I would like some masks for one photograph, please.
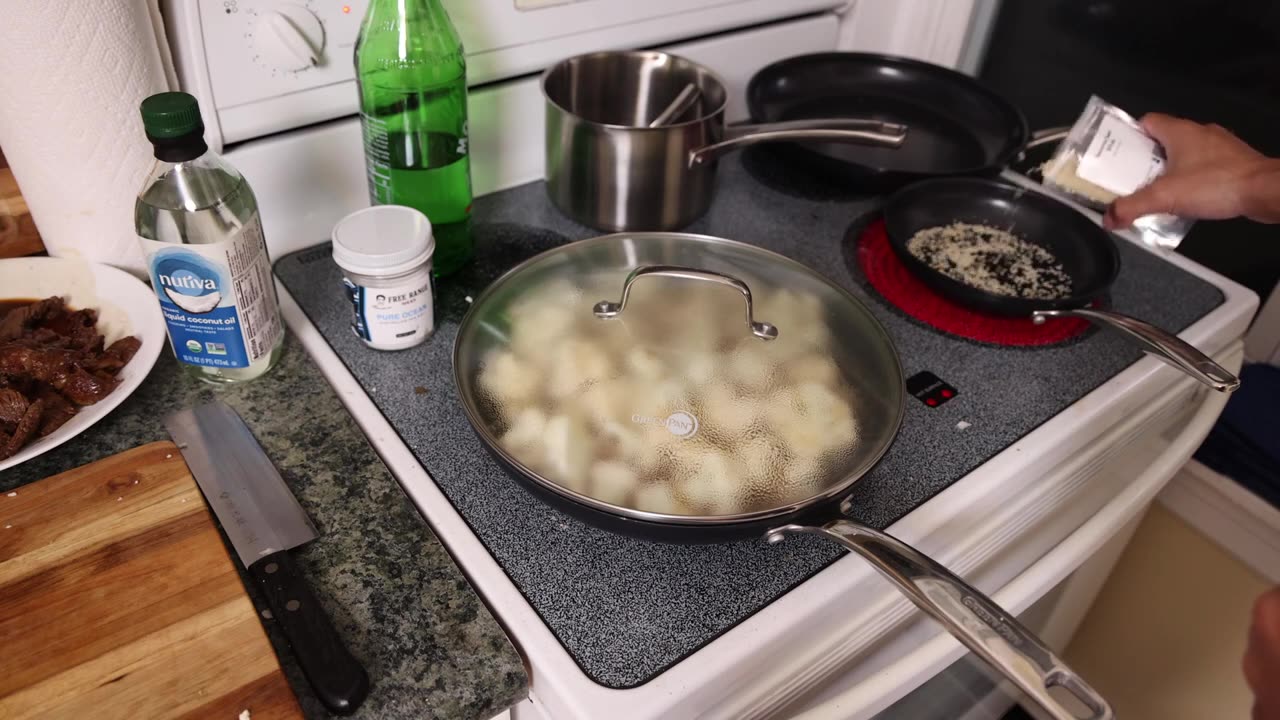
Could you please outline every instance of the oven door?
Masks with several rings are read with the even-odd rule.
[[[1066,649],[1157,494],[1189,459],[1222,411],[1227,396],[1197,389],[1180,402],[1166,395],[1167,406],[1139,428],[1130,428],[1125,434],[1132,434],[1121,449],[1094,467],[1089,486],[1111,489],[1115,494],[1066,537],[1017,576],[991,590],[993,600],[1016,613],[1020,620],[1070,663]],[[1018,720],[1036,716],[1014,687],[992,676],[986,667],[929,619],[920,617],[814,691],[771,716],[802,720],[823,720],[834,717],[850,720]],[[1217,357],[1229,367],[1240,367],[1243,345],[1238,341]],[[969,579],[982,588],[990,567],[978,570]],[[1089,680],[1087,669],[1075,668]]]
[[[986,665],[970,653],[966,654],[909,694],[874,716],[873,720],[1021,720],[1027,716],[1035,717],[1033,710],[1024,705],[1021,693],[1006,680],[993,675]],[[1090,578],[1098,576],[1095,568],[1101,568],[1104,579],[1115,559],[1104,551],[1018,616],[1019,621],[1047,642],[1060,654],[1079,623],[1073,599],[1081,592],[1081,586],[1091,582]],[[1122,538],[1127,542],[1129,536],[1126,532]],[[1088,594],[1095,594],[1098,588],[1093,588]]]
[[[862,720],[1021,720],[1040,717],[1036,708],[1011,684],[968,651],[946,665],[946,657],[954,657],[958,643],[921,619],[907,633],[930,638],[922,643],[901,641],[914,648],[889,666],[876,671],[869,682],[834,680],[833,685],[844,690],[823,692],[781,714],[794,720],[818,720],[833,717]],[[1078,553],[1096,544],[1083,539],[1096,531],[1084,527],[994,596],[1004,607],[1026,606],[1017,619],[1061,656],[1143,518],[1145,511],[1129,517],[1102,546],[1081,559]],[[1028,596],[1035,598],[1046,577],[1061,577],[1062,565],[1075,568],[1027,606]],[[913,688],[905,693],[889,689],[894,685]],[[1100,515],[1114,513],[1118,508],[1110,507]]]

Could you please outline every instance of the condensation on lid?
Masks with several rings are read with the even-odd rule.
[[[354,212],[337,223],[332,232],[334,261],[343,269],[353,273],[388,276],[408,272],[428,261],[433,254],[435,246],[431,223],[426,215],[415,209],[396,205],[378,205]]]
[[[454,363],[464,406],[482,436],[527,476],[572,500],[617,514],[657,521],[735,522],[745,515],[771,514],[839,492],[874,464],[896,433],[903,411],[901,367],[888,335],[861,303],[803,265],[750,245],[723,239],[673,233],[630,233],[568,243],[530,261],[484,290],[459,330]],[[775,325],[779,335],[770,341],[755,335],[744,319],[745,295],[715,278],[736,280],[750,289],[752,319]],[[620,304],[625,292],[626,304],[609,318],[595,314],[600,301]],[[629,286],[641,265],[677,274],[648,273]]]

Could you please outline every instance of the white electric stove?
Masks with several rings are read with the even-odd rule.
[[[513,710],[516,720],[709,717],[909,718],[952,717],[995,717],[1011,704],[1002,691],[967,679],[961,647],[920,615],[857,557],[839,558],[645,681],[622,690],[597,681],[570,652],[444,491],[447,478],[434,479],[291,292],[281,289],[285,319],[335,387],[384,459],[509,633],[530,667],[531,697]],[[890,532],[939,560],[983,589],[1059,647],[1069,638],[1145,507],[1203,439],[1226,401],[1156,360],[1147,357],[1129,366],[976,466],[889,526]],[[483,18],[499,24],[503,37],[518,38],[520,22],[552,10],[571,38],[557,52],[552,22],[535,23],[539,36],[504,56],[500,45],[486,45],[478,62],[489,84],[471,95],[476,188],[486,193],[538,179],[542,172],[541,99],[533,72],[556,54],[605,47],[659,44],[717,68],[738,94],[754,70],[789,55],[881,41],[874,49],[897,49],[952,62],[961,56],[969,26],[956,27],[957,6],[969,14],[975,3],[955,3],[945,12],[922,12],[920,3],[859,2],[851,14],[841,2],[807,2],[793,14],[754,0],[705,2],[683,19],[676,3],[661,3],[615,27],[604,21],[622,0],[592,0],[540,9],[541,2],[481,0],[465,12],[471,33],[480,33]],[[231,41],[209,29],[215,17],[178,11],[183,27],[170,27],[185,86],[198,91],[230,142],[229,159],[247,175],[259,198],[268,241],[274,258],[324,242],[337,218],[367,203],[358,125],[350,118],[298,127],[348,113],[355,107],[349,77],[273,75],[255,82],[252,94],[219,103],[220,85],[250,69],[219,70]],[[1223,302],[1179,333],[1230,369],[1241,366],[1241,339],[1258,304],[1250,291],[1176,256],[1169,261],[1220,289]],[[240,1],[260,9],[280,3]],[[729,119],[742,119],[739,105]]]
[[[460,446],[468,428],[452,413],[412,416],[387,388],[407,373],[439,389],[459,311],[440,310],[438,334],[418,356],[381,359],[364,354],[346,331],[345,306],[327,290],[339,280],[323,255],[307,251],[279,261],[286,317],[416,503],[508,630],[531,669],[531,695],[515,717],[594,718],[772,717],[807,712],[813,717],[927,718],[914,703],[933,708],[939,718],[1007,709],[1015,700],[969,668],[949,666],[964,654],[959,645],[911,607],[858,557],[807,559],[817,573],[726,620],[722,597],[704,596],[705,608],[667,608],[671,614],[716,625],[715,632],[687,639],[689,653],[640,672],[654,657],[635,654],[634,628],[563,618],[591,612],[594,592],[625,593],[637,603],[636,618],[651,610],[631,573],[604,559],[587,571],[618,576],[573,599],[574,587],[538,579],[563,566],[552,543],[514,547],[495,526],[487,505],[473,502],[477,490],[520,520],[519,532],[588,532],[564,517],[530,525],[526,517],[542,508],[502,492],[510,483],[476,445]],[[854,287],[886,322],[904,357],[909,375],[922,368],[936,371],[960,393],[941,409],[911,399],[903,435],[870,481],[882,484],[862,497],[864,514],[883,521],[905,506],[909,511],[887,529],[967,577],[1016,614],[1040,604],[1023,619],[1060,649],[1079,622],[1141,512],[1205,436],[1226,400],[1151,357],[1133,362],[1124,347],[1095,333],[1046,348],[998,348],[970,344],[897,316],[866,289]],[[1172,261],[1191,275],[1179,275],[1135,246],[1122,252],[1132,267],[1165,268],[1158,280],[1188,282],[1222,293],[1181,335],[1233,369],[1241,364],[1241,337],[1257,303],[1252,293],[1176,257]],[[510,234],[514,217],[555,225],[538,185],[498,194],[477,204],[477,234]],[[742,206],[720,207],[745,193],[770,193],[739,167],[725,169],[725,185],[708,221],[711,230],[760,224],[760,218],[740,218]],[[842,203],[813,203],[770,195],[769,214],[844,216]],[[1021,404],[1016,390],[998,391],[1041,362],[1078,377],[1029,383]],[[986,452],[1006,430],[1018,437],[967,471],[930,486],[929,473],[966,467],[965,451]],[[724,559],[710,550],[700,562],[683,555],[664,575],[725,573]],[[836,232],[805,236],[788,254],[831,253],[849,239]],[[470,277],[444,292],[442,306],[460,305],[452,295],[477,294],[484,282]],[[1142,279],[1124,275],[1114,294],[1118,306],[1131,302]],[[662,558],[663,549],[629,544],[638,564]],[[1057,407],[1043,396],[1079,386],[1079,398]],[[586,534],[597,558],[608,558],[611,537]],[[758,558],[747,552],[730,572],[759,573]],[[635,658],[630,664],[599,656],[601,646]],[[451,473],[480,474],[488,486],[467,485]],[[772,227],[755,238],[738,228],[737,239],[776,238]],[[1065,365],[1108,357],[1104,368]],[[900,699],[925,682],[924,700]],[[1012,377],[991,377],[982,364],[1008,371]],[[1027,413],[1037,406],[1055,407],[1049,417]],[[470,453],[469,467],[460,469],[457,453]],[[899,496],[935,493],[922,503]],[[725,593],[749,590],[724,580]],[[584,623],[598,638],[581,638]],[[600,604],[602,617],[617,610]]]

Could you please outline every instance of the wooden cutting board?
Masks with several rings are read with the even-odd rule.
[[[0,158],[0,258],[24,256],[44,252],[44,247],[33,219],[21,194],[11,170],[4,166]]]
[[[170,441],[147,445],[0,495],[0,719],[126,719],[207,718],[234,720],[247,709],[254,720],[303,717],[298,705],[200,493],[177,448]]]

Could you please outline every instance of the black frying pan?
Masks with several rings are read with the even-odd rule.
[[[1026,120],[1015,106],[971,77],[950,69],[917,60],[867,53],[823,53],[790,58],[765,67],[752,78],[746,93],[752,120],[759,123],[818,118],[864,118],[906,124],[911,128],[903,145],[892,150],[818,143],[780,146],[790,160],[797,160],[869,190],[887,191],[925,178],[959,175],[994,175],[1021,154],[1032,138]]]
[[[1238,378],[1191,345],[1145,321],[1089,306],[1106,294],[1120,271],[1120,258],[1112,237],[1089,217],[1044,194],[995,180],[980,178],[940,178],[912,184],[890,196],[883,213],[891,248],[913,274],[940,294],[956,302],[990,314],[1029,317],[1039,324],[1053,317],[1074,316],[1110,326],[1142,344],[1144,348],[1218,391],[1231,392],[1239,386]],[[1000,295],[968,285],[946,275],[915,257],[907,248],[908,240],[921,230],[958,222],[971,223],[1007,230],[1050,251],[1071,278],[1071,295],[1049,300]]]
[[[885,221],[891,247],[903,263],[926,285],[956,302],[994,315],[1027,317],[1037,311],[1085,307],[1104,296],[1119,273],[1120,257],[1111,236],[1086,216],[1045,195],[999,181],[975,178],[926,181],[909,186],[891,196],[885,210]],[[994,294],[963,283],[933,269],[907,250],[906,243],[919,230],[948,225],[955,222],[974,223],[1008,230],[1043,247],[1060,262],[1072,281],[1072,295],[1057,299],[1032,299]]]

